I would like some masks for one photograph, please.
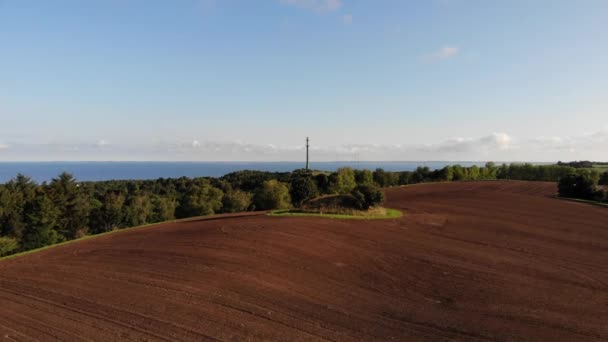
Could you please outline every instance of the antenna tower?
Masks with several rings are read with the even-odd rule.
[[[309,139],[307,136],[306,141],[306,170],[309,170]]]

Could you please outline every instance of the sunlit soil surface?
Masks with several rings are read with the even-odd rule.
[[[555,199],[555,183],[499,182],[433,183],[386,190],[388,207],[403,211],[403,217],[385,220],[345,220],[308,217],[272,217],[261,214],[223,216],[121,232],[0,261],[0,339],[21,341],[80,340],[189,341],[216,340],[321,340],[344,341],[379,340],[463,340],[598,341],[608,339],[608,208]]]

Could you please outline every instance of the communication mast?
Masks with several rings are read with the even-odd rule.
[[[309,170],[309,139],[307,136],[306,141],[306,170]]]

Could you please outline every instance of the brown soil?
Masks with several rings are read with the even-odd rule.
[[[405,216],[401,219],[364,221],[297,217],[268,217],[261,214],[222,216],[127,231],[62,246],[0,262],[0,339],[15,341],[82,340],[112,341],[117,340],[189,341],[214,340],[322,340],[345,341],[376,340],[414,340],[599,341],[608,339],[608,208],[551,198],[557,187],[552,183],[502,182],[473,182],[418,185],[387,190],[387,206],[404,210]]]

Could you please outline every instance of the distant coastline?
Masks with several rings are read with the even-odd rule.
[[[231,172],[243,170],[254,170],[276,172],[288,172],[305,166],[304,162],[293,161],[277,162],[249,162],[245,161],[199,162],[180,162],[110,161],[47,161],[43,162],[0,162],[0,183],[5,183],[20,173],[32,178],[36,182],[49,181],[64,171],[72,174],[80,181],[129,180],[188,177],[220,177]],[[312,169],[328,171],[334,171],[339,168],[348,166],[357,169],[366,169],[373,170],[381,168],[387,171],[413,171],[419,166],[426,166],[432,170],[442,168],[447,165],[459,164],[463,166],[485,165],[486,161],[342,161],[314,162],[310,163]],[[537,164],[548,164],[546,163],[533,163]]]
[[[234,162],[230,161],[222,162],[114,162],[80,162],[69,161],[65,162],[0,162],[0,183],[5,183],[20,173],[24,174],[37,182],[48,182],[62,172],[69,172],[80,181],[126,180],[189,177],[220,177],[231,172],[243,170],[252,170],[276,172],[286,172],[305,167],[304,163],[292,161],[286,162]],[[331,162],[311,162],[311,168],[326,171],[334,171],[338,168],[348,166],[359,169],[371,169],[381,168],[387,171],[413,171],[419,166],[426,166],[432,169],[438,169],[450,164],[460,164],[464,166],[470,166],[474,165],[483,166],[486,162],[478,162],[466,161],[460,162],[438,161],[335,161]]]

